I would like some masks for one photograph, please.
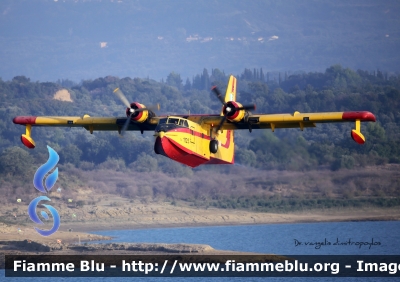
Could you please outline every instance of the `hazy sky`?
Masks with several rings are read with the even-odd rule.
[[[148,77],[158,79],[164,78],[172,71],[180,73],[182,77],[191,77],[204,69],[218,68],[228,73],[240,73],[245,68],[262,67],[267,71],[321,71],[333,64],[341,64],[355,69],[360,68],[370,70],[378,68],[389,71],[399,71],[400,29],[400,1],[369,1],[365,0],[345,1],[297,1],[293,0],[279,1],[222,1],[214,0],[192,1],[38,1],[12,1],[2,0],[0,4],[0,54],[1,58],[0,77],[7,80],[17,75],[24,75],[34,80],[55,80],[59,78],[67,78],[77,81],[109,75],[124,77]]]

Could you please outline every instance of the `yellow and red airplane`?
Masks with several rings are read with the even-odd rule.
[[[344,122],[355,122],[355,128],[351,132],[351,136],[356,143],[363,144],[365,139],[361,132],[361,122],[376,121],[375,116],[371,113],[366,111],[344,112],[302,113],[296,111],[292,114],[254,114],[249,111],[255,109],[255,105],[243,105],[236,101],[237,81],[234,76],[230,76],[224,98],[216,87],[211,88],[223,105],[220,115],[197,114],[162,116],[156,116],[151,107],[147,108],[138,102],[130,103],[118,88],[113,91],[127,107],[126,112],[126,118],[112,117],[92,117],[88,115],[78,116],[45,116],[41,117],[29,116],[18,116],[13,119],[14,124],[26,125],[26,133],[21,136],[22,143],[29,148],[35,148],[35,143],[31,136],[32,126],[83,127],[91,133],[95,131],[117,131],[122,135],[126,130],[137,131],[155,131],[156,138],[154,148],[155,154],[160,154],[191,167],[196,167],[203,164],[234,164],[234,130],[248,129],[251,133],[252,129],[269,129],[274,130],[280,128],[303,128],[315,127],[317,123]]]

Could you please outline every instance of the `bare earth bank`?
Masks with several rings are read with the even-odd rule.
[[[30,221],[25,209],[21,205],[18,217],[14,225],[11,219],[8,224],[0,223],[0,241],[17,241],[29,240],[44,243],[74,243],[98,240],[106,240],[111,238],[81,232],[87,232],[101,230],[177,227],[230,225],[261,224],[315,222],[350,221],[400,220],[400,208],[374,208],[322,210],[315,210],[303,212],[287,213],[267,213],[211,208],[206,209],[183,206],[174,206],[169,203],[164,202],[160,203],[138,204],[133,205],[123,204],[114,207],[105,205],[87,206],[77,209],[58,207],[61,217],[61,225],[59,230],[54,234],[48,237],[42,237],[34,230],[35,224]],[[51,229],[45,226],[41,229]],[[70,215],[73,211],[74,216]]]

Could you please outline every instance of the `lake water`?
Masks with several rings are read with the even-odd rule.
[[[146,229],[136,230],[101,231],[92,233],[111,236],[116,238],[108,242],[140,242],[163,243],[184,243],[207,244],[216,249],[249,252],[300,255],[339,255],[362,254],[368,255],[379,254],[391,255],[400,254],[400,221],[390,221],[386,222],[345,222],[323,223],[281,224],[203,227]],[[380,245],[367,246],[353,245],[333,245],[334,242],[344,243],[350,239],[352,243],[378,241]],[[309,245],[312,243],[325,242],[325,239],[332,244],[327,246]]]
[[[377,222],[344,222],[322,223],[277,224],[259,225],[227,226],[145,229],[133,230],[99,231],[92,233],[116,237],[112,240],[104,242],[139,242],[162,243],[183,243],[206,244],[212,246],[214,249],[287,255],[400,255],[400,221],[382,221]],[[7,278],[7,281],[54,281],[55,278]],[[384,280],[378,278],[345,278],[346,281],[371,281]],[[242,281],[244,278],[210,278],[215,281]],[[128,281],[133,278],[101,278],[100,281]],[[93,280],[93,278],[62,278],[68,280],[76,282]],[[171,278],[139,278],[139,280],[152,281],[160,281]],[[289,278],[293,281],[305,281],[311,278]],[[203,278],[191,278],[190,280],[198,281],[211,280]],[[262,281],[266,278],[250,278],[251,281]],[[273,281],[283,281],[283,278],[272,278]],[[324,281],[333,280],[338,278],[323,278]],[[186,281],[187,277],[173,280]],[[4,270],[1,271],[0,278],[4,276]]]

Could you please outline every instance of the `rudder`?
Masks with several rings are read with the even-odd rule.
[[[226,92],[224,100],[225,102],[232,101],[236,101],[236,86],[237,82],[236,78],[232,75],[231,74],[228,83],[228,85],[226,89]],[[220,115],[223,115],[222,109]]]

